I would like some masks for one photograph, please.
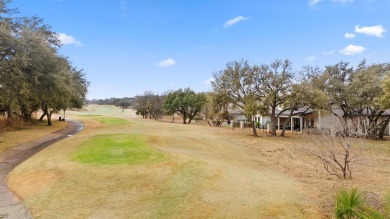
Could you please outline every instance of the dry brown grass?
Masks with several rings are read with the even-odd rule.
[[[67,123],[65,122],[53,121],[53,126],[48,126],[46,121],[33,121],[23,125],[21,124],[17,126],[17,128],[0,133],[0,153],[8,149],[16,146],[20,144],[34,140],[48,134],[59,130],[66,127]]]
[[[251,137],[251,130],[245,130],[222,128],[215,128],[202,125],[185,125],[139,119],[128,113],[124,114],[111,112],[110,116],[120,117],[132,120],[131,124],[124,127],[105,126],[92,117],[78,117],[85,123],[85,130],[79,134],[58,143],[44,150],[15,169],[9,177],[9,185],[24,199],[35,217],[40,218],[325,218],[330,217],[335,189],[341,185],[356,186],[361,190],[369,192],[370,200],[375,203],[380,203],[382,196],[390,184],[390,159],[387,158],[390,153],[390,142],[367,141],[367,146],[370,150],[364,165],[354,167],[354,179],[345,181],[329,176],[315,158],[301,153],[293,147],[301,142],[301,135],[289,132],[286,138],[272,137],[262,131],[259,138]],[[167,159],[159,163],[136,165],[92,165],[82,164],[71,160],[71,156],[80,144],[91,137],[103,133],[127,133],[149,135],[149,144],[167,155]],[[106,110],[100,106],[90,113],[95,113]]]

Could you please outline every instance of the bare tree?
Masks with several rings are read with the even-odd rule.
[[[319,129],[314,132],[304,134],[304,142],[296,149],[316,157],[321,160],[324,168],[329,174],[345,179],[352,178],[352,171],[351,164],[361,160],[364,147],[364,143],[365,135],[356,136],[355,128],[353,123],[342,123],[337,119],[333,119],[328,127]],[[351,130],[351,133],[344,133],[344,130]]]

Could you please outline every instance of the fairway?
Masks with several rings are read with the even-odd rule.
[[[85,142],[81,144],[80,148],[78,148],[73,156],[74,160],[84,163],[97,164],[133,164],[148,163],[160,161],[164,158],[164,155],[160,152],[152,148],[146,141],[144,137],[137,135],[115,134],[100,135],[92,137]]]
[[[304,218],[330,218],[334,204],[334,190],[341,184],[338,179],[327,174],[317,159],[298,152],[293,148],[302,141],[299,135],[290,132],[286,138],[273,138],[261,132],[261,137],[252,138],[250,129],[239,129],[215,128],[197,123],[189,125],[167,122],[160,122],[137,117],[134,111],[129,110],[121,111],[110,106],[90,105],[88,111],[80,112],[67,112],[69,117],[82,121],[86,128],[80,133],[55,144],[42,151],[15,168],[8,177],[8,183],[13,191],[24,200],[35,218],[84,218]],[[390,183],[390,161],[386,157],[390,152],[390,141],[376,142],[367,141],[367,145],[376,158],[375,162],[365,158],[365,165],[355,171],[353,180],[342,181],[343,185],[357,186],[364,191],[369,191],[377,197],[382,197]],[[116,118],[126,121],[129,125],[103,125],[99,119]],[[99,115],[104,112],[103,116],[77,116],[82,115],[94,114],[98,111]]]
[[[102,124],[107,125],[126,125],[130,123],[128,121],[121,118],[108,118],[104,117],[102,118],[101,118],[96,119],[102,123]]]

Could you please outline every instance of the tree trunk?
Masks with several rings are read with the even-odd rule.
[[[13,121],[13,108],[11,104],[8,106],[7,122],[7,126],[12,128],[14,126]]]
[[[382,126],[380,130],[379,135],[378,134],[379,139],[384,139],[384,132],[386,128],[387,124],[388,125],[390,126],[389,122],[390,120],[390,116],[384,121],[383,122],[384,124]]]
[[[271,135],[275,136],[276,134],[276,116],[273,114],[271,114],[271,123],[270,121],[271,129]]]
[[[48,122],[48,126],[52,126],[52,120],[51,119],[53,111],[51,113],[50,111],[47,115]]]
[[[182,113],[183,120],[183,124],[186,124],[186,118],[187,120],[186,115],[187,114]]]
[[[43,119],[46,115],[46,113],[43,113],[40,118],[39,121],[42,121]]]
[[[43,119],[47,114],[47,106],[43,107],[42,111],[43,109],[43,113],[40,118],[39,121],[42,121]]]
[[[252,120],[251,122],[253,134],[253,136],[257,137],[258,135],[257,136],[257,131],[255,126],[255,122]]]
[[[290,110],[290,113],[287,120],[284,122],[282,131],[280,135],[280,136],[284,137],[285,136],[285,132],[287,124],[291,119],[292,116],[294,111],[292,110]],[[293,127],[293,124],[290,124],[291,127]],[[294,109],[293,107],[292,109]]]

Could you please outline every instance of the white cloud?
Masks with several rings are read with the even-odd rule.
[[[309,4],[310,6],[314,6],[324,0],[309,0]]]
[[[365,51],[366,49],[365,47],[357,45],[349,45],[347,46],[338,52],[340,53],[348,56],[352,56],[356,54],[359,54]]]
[[[307,60],[312,62],[316,60],[316,56],[310,56],[306,58]]]
[[[167,67],[172,66],[176,64],[176,61],[174,59],[170,58],[163,60],[158,63],[157,65],[160,67]]]
[[[205,84],[210,85],[212,81],[213,83],[214,79],[215,78],[209,78],[208,80],[204,81]]]
[[[59,39],[63,45],[72,45],[72,44],[76,46],[81,46],[83,45],[79,42],[81,41],[76,40],[73,36],[65,34],[66,33],[60,33],[58,34],[59,38]]]
[[[324,51],[323,54],[326,55],[331,55],[335,54],[335,50],[331,50],[329,51]]]
[[[249,19],[249,18],[242,16],[238,16],[229,20],[224,23],[224,28],[227,28],[238,23],[239,22],[244,21]]]
[[[356,37],[356,34],[350,33],[346,32],[348,33],[345,33],[344,37],[348,39],[352,39]]]
[[[381,37],[383,37],[383,33],[386,32],[382,25],[378,25],[369,27],[361,27],[358,25],[356,26],[355,27],[355,32],[357,33],[364,34],[372,36]]]

